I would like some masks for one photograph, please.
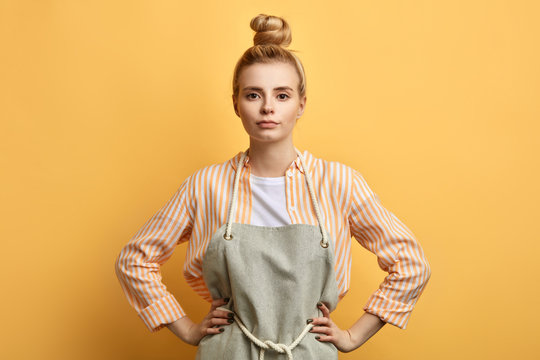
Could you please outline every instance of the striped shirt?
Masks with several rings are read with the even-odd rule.
[[[362,246],[377,256],[379,267],[388,274],[377,289],[372,293],[362,309],[399,328],[405,329],[414,306],[430,278],[431,269],[420,245],[411,231],[391,212],[383,207],[377,194],[372,191],[359,171],[339,162],[323,160],[303,150],[306,169],[311,175],[314,189],[319,202],[322,219],[329,235],[335,254],[335,274],[341,300],[349,290],[351,263],[351,237],[355,238]],[[215,231],[227,221],[229,201],[232,195],[235,172],[242,152],[238,152],[234,157],[224,162],[207,166],[196,171],[184,180],[171,198],[139,229],[121,250],[115,263],[115,271],[127,299],[151,332],[155,332],[186,315],[180,304],[161,281],[160,266],[169,259],[177,245],[187,242],[187,250],[183,270],[184,277],[191,288],[203,298],[211,303],[211,297],[202,277],[202,261],[209,242]],[[318,220],[312,204],[299,156],[286,169],[285,178],[287,210],[292,224],[310,224],[318,226]],[[241,165],[238,192],[237,211],[233,222],[250,223],[252,212],[252,194],[250,182],[251,167],[248,154]]]

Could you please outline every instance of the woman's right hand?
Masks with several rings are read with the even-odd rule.
[[[232,312],[215,309],[218,307],[228,303],[228,299],[222,299],[217,299],[212,301],[209,312],[201,322],[197,324],[192,322],[189,318],[184,317],[166,326],[185,342],[192,345],[197,346],[203,337],[209,335],[220,334],[224,330],[220,325],[229,325],[234,321]]]

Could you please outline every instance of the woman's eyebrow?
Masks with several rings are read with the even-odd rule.
[[[248,86],[248,87],[243,88],[243,91],[250,90],[262,91],[263,89],[259,87],[252,86]],[[274,88],[274,91],[285,90],[294,91],[293,89],[287,86],[282,86]]]

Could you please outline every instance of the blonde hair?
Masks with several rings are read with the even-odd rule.
[[[296,51],[285,49],[292,41],[290,26],[283,18],[264,14],[260,14],[251,19],[250,27],[256,32],[254,36],[254,45],[246,50],[236,64],[233,75],[233,96],[238,97],[239,90],[238,79],[242,69],[247,66],[257,63],[272,63],[279,62],[291,64],[296,70],[300,79],[298,87],[299,96],[304,97],[306,90],[306,80],[303,65],[297,56],[292,52]]]

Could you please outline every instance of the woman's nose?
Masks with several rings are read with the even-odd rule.
[[[266,114],[267,113],[273,113],[273,104],[269,101],[271,100],[266,100],[263,105],[261,111]]]

